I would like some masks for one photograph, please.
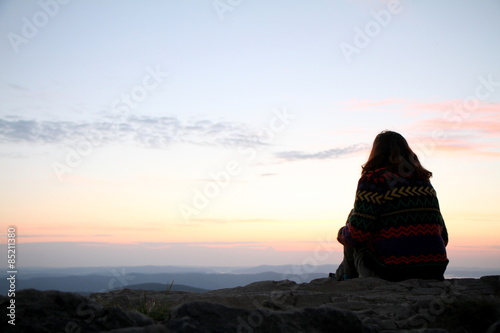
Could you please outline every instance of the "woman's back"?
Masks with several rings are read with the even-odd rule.
[[[350,233],[360,240],[364,238],[369,239],[366,245],[369,254],[366,264],[376,269],[381,277],[391,280],[400,280],[407,277],[436,278],[441,278],[448,262],[446,254],[447,232],[440,210],[435,190],[429,180],[415,177],[404,177],[385,168],[364,173],[358,184],[354,209],[348,220],[350,226]]]
[[[414,278],[442,279],[448,262],[446,251],[448,236],[435,191],[430,181],[432,173],[423,167],[415,154],[410,148],[407,142],[398,132],[385,131],[376,136],[368,161],[363,166],[362,174],[358,184],[354,206],[345,227],[339,230],[338,240],[345,246],[356,250],[354,259],[349,259],[349,266],[357,265],[358,272],[363,269],[387,280],[399,280]]]

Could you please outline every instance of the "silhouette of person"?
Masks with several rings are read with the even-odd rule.
[[[412,278],[433,279],[443,280],[448,260],[446,250],[448,239],[447,229],[439,208],[438,198],[430,180],[432,173],[423,167],[403,136],[393,131],[384,131],[376,136],[368,160],[362,167],[361,177],[358,183],[354,205],[349,215],[345,226],[339,230],[337,239],[344,247],[344,258],[335,275],[337,280],[342,280],[359,277],[377,277],[392,281],[399,281]]]

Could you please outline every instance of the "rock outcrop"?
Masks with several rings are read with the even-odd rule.
[[[204,293],[143,291],[126,289],[92,295],[88,298],[73,294],[54,291],[23,290],[16,293],[16,328],[4,320],[1,325],[3,332],[181,332],[368,332],[500,332],[500,307],[500,276],[488,276],[478,279],[454,279],[442,281],[422,280],[408,280],[400,282],[390,282],[375,278],[350,280],[339,282],[329,279],[320,279],[300,284],[290,281],[263,281],[236,288],[216,290]],[[5,318],[9,299],[2,296],[0,303]]]

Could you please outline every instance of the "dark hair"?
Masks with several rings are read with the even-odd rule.
[[[423,167],[418,159],[417,155],[411,150],[406,140],[401,134],[391,131],[383,131],[377,135],[373,143],[372,149],[367,162],[362,167],[362,174],[381,168],[387,168],[394,172],[396,172],[402,176],[407,177],[411,176],[423,179],[429,179],[433,173]]]

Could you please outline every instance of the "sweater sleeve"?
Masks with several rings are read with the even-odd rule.
[[[374,235],[378,232],[377,223],[377,218],[380,214],[384,201],[384,194],[387,190],[387,186],[383,177],[378,177],[372,171],[362,176],[358,183],[354,207],[349,215],[345,226],[340,229],[338,235],[338,241],[342,244],[349,247],[359,247],[364,245],[373,239]]]

